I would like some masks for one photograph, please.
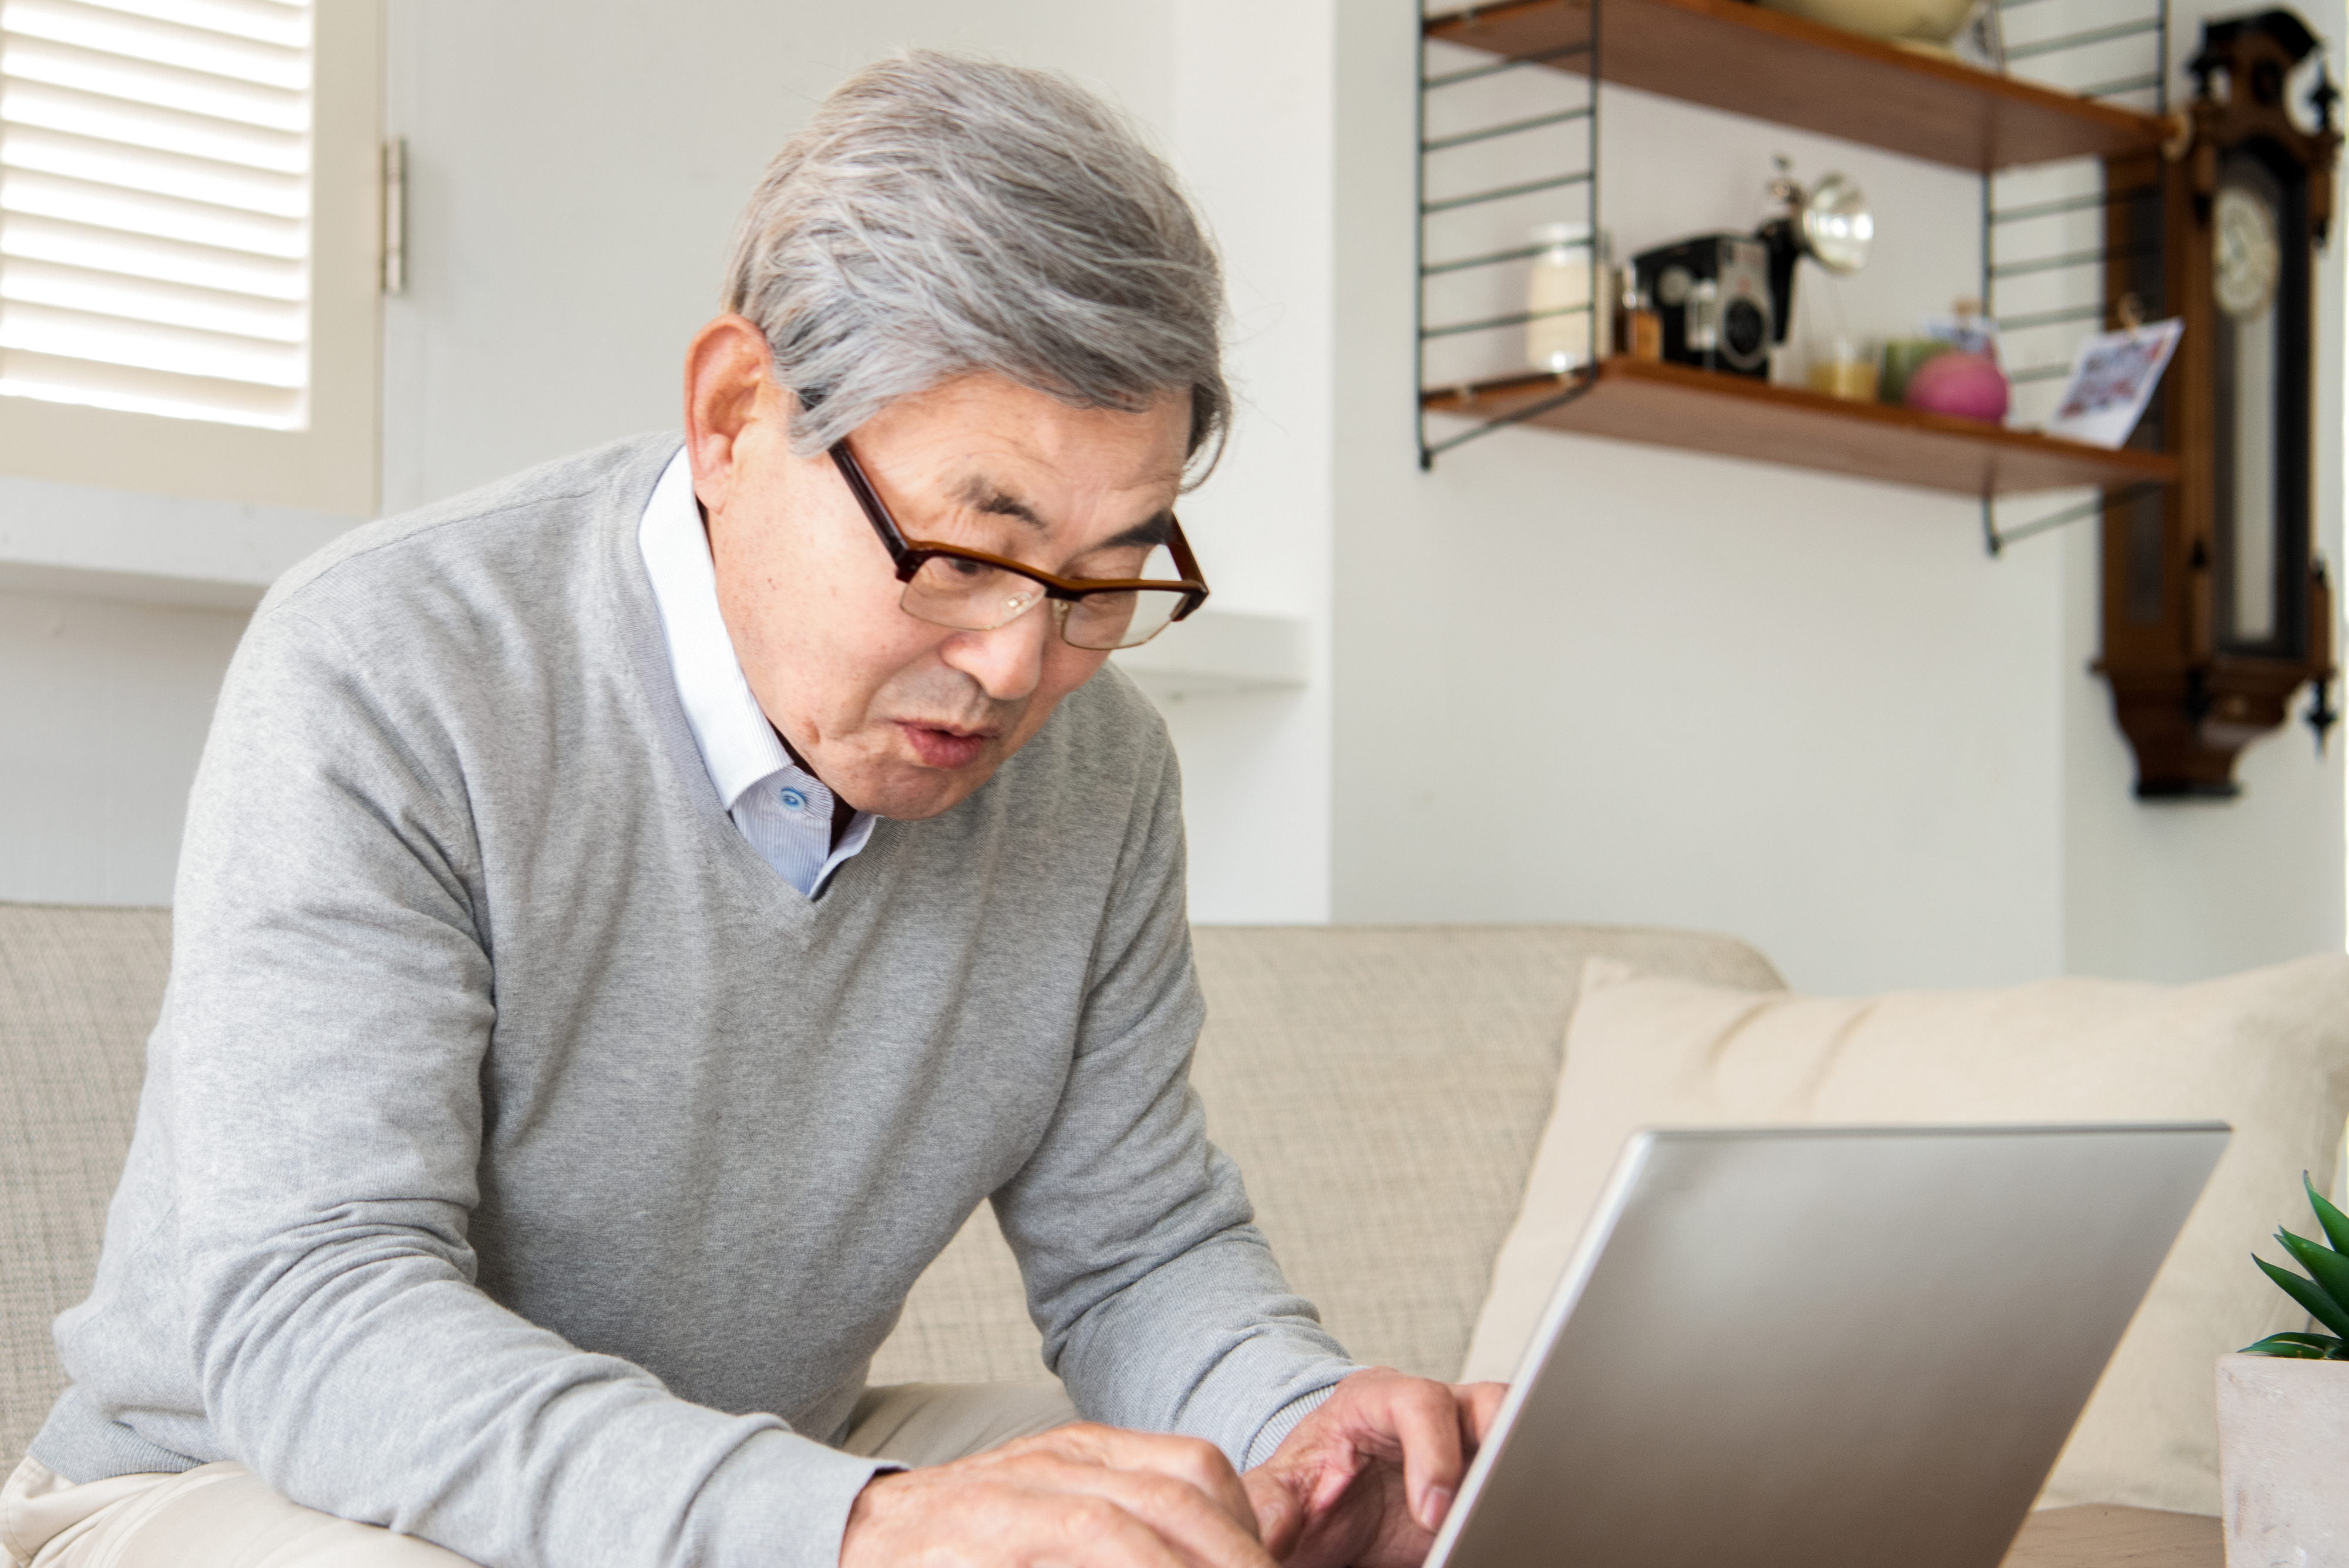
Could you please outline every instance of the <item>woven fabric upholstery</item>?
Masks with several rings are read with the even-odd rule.
[[[1193,1071],[1214,1139],[1240,1163],[1266,1233],[1296,1287],[1321,1308],[1326,1324],[1357,1358],[1447,1378],[1456,1376],[1554,1094],[1566,1026],[1587,957],[1616,957],[1639,972],[1777,990],[1784,983],[1759,952],[1724,937],[1567,926],[1453,927],[1194,928],[1197,961],[1210,1012]],[[872,1374],[874,1382],[1043,1378],[1038,1334],[1026,1318],[1016,1266],[984,1206],[920,1282]]]
[[[13,1466],[64,1385],[48,1333],[52,1316],[89,1292],[105,1210],[120,1173],[143,1070],[144,1044],[160,1009],[169,957],[169,911],[125,909],[82,909],[0,904],[0,1466]]]

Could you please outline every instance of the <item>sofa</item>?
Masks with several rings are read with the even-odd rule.
[[[1194,929],[1209,1013],[1193,1070],[1213,1138],[1239,1161],[1268,1237],[1293,1282],[1358,1358],[1440,1377],[1505,1374],[1524,1325],[1624,1130],[1643,1122],[2109,1118],[2220,1115],[2243,1130],[2106,1379],[2064,1460],[2044,1502],[2106,1501],[2217,1513],[2209,1373],[2212,1355],[2298,1321],[2242,1258],[2277,1220],[2306,1216],[2292,1172],[2313,1165],[2328,1180],[2349,1100],[2349,960],[2337,956],[2195,988],[2061,981],[2010,991],[1847,1001],[1793,997],[1760,952],[1725,936],[1584,925]],[[85,1293],[141,1081],[143,1041],[160,1004],[168,962],[168,911],[0,905],[0,1453],[20,1453],[63,1382],[48,1337],[49,1319]],[[871,1373],[874,1382],[1047,1379],[1009,1252],[984,1206],[920,1281]]]

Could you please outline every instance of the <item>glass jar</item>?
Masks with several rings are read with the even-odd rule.
[[[1614,288],[1608,234],[1600,231],[1594,256],[1588,224],[1558,222],[1536,227],[1530,237],[1537,249],[1529,269],[1526,299],[1526,360],[1536,369],[1562,374],[1580,369],[1609,353]]]

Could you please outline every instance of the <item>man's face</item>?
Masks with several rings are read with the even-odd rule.
[[[1062,642],[1048,603],[990,632],[947,629],[905,614],[889,556],[829,456],[795,457],[788,446],[791,400],[772,384],[764,338],[738,317],[705,327],[688,363],[688,441],[697,492],[706,512],[721,612],[750,687],[768,717],[820,780],[857,808],[894,818],[932,817],[966,799],[1043,725],[1060,699],[1092,677],[1107,655]],[[853,446],[874,487],[905,536],[986,551],[1069,577],[1135,576],[1145,548],[1114,540],[1170,512],[1181,482],[1189,417],[1188,397],[1170,394],[1142,412],[1081,410],[995,377],[968,377],[893,404],[854,432]]]

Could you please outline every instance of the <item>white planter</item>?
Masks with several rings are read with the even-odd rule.
[[[2218,1359],[2218,1423],[2227,1568],[2349,1568],[2349,1362],[2293,1360],[2230,1354]]]

